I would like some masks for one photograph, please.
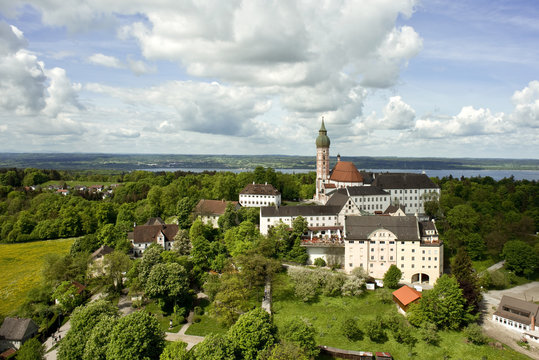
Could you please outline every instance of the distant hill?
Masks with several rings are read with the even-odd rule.
[[[105,170],[128,171],[139,169],[181,168],[194,169],[253,169],[258,166],[271,167],[275,169],[315,169],[315,156],[255,155],[178,155],[156,154],[114,154],[66,153],[1,153],[0,158],[0,167],[7,168],[25,168],[29,167],[46,169],[71,170]],[[462,158],[458,159],[444,158],[411,158],[389,157],[342,157],[342,161],[352,161],[359,169],[420,169],[429,170],[460,169],[477,170],[481,169],[496,170],[539,170],[539,159],[484,159]],[[332,165],[337,160],[333,159]]]

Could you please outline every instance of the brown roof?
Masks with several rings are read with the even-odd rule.
[[[336,164],[331,173],[330,179],[331,181],[346,182],[363,182],[364,180],[362,176],[352,162],[340,161],[336,163]]]
[[[26,318],[22,318],[6,317],[0,329],[0,339],[19,341],[25,340],[28,337],[36,333],[38,329],[37,325],[30,319]]]
[[[394,297],[398,299],[400,303],[406,306],[411,303],[422,297],[421,293],[414,289],[406,285],[400,288],[392,293]]]
[[[16,349],[12,348],[9,348],[0,354],[0,359],[7,359],[11,356],[16,353]]]
[[[236,207],[239,202],[233,201],[215,200],[211,200],[201,199],[195,207],[194,212],[199,215],[221,215],[225,212],[227,204],[230,203]]]
[[[384,214],[392,214],[396,212],[400,209],[404,212],[405,212],[405,205],[399,204],[401,205],[389,205],[387,209],[384,212]]]
[[[77,294],[79,294],[83,292],[86,288],[87,286],[80,283],[76,281],[72,281],[71,284],[75,287],[77,288]]]
[[[269,184],[265,183],[267,184],[249,184],[244,187],[244,189],[239,193],[242,194],[246,194],[267,195],[279,195],[280,193],[278,190],[273,187],[273,185]]]
[[[508,296],[504,295],[501,300],[497,310],[494,314],[504,318],[510,319],[518,322],[523,324],[530,325],[531,323],[531,318],[535,316],[536,322],[539,316],[539,305]]]
[[[133,243],[146,243],[157,242],[158,235],[162,232],[165,237],[165,241],[174,241],[174,238],[177,233],[179,229],[178,225],[172,224],[168,224],[164,225],[144,225],[135,227],[133,233]]]
[[[102,257],[105,255],[112,253],[114,250],[114,249],[106,245],[104,245],[102,246],[91,254],[91,258],[94,259],[98,257]]]

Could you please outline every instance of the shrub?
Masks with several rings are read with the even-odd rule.
[[[467,339],[474,344],[478,345],[482,345],[486,343],[487,343],[487,338],[483,335],[481,327],[477,324],[475,323],[471,323],[473,324],[469,324],[464,330],[464,333]]]
[[[193,322],[195,323],[199,323],[201,321],[201,317],[199,316],[194,316],[193,318]]]
[[[316,258],[314,261],[314,265],[320,267],[325,267],[326,265],[326,261],[322,258]]]
[[[383,321],[377,316],[376,320],[371,320],[367,322],[365,327],[366,331],[366,335],[369,337],[371,341],[378,343],[383,343],[387,341],[387,335],[384,330],[383,327]]]
[[[391,265],[387,271],[384,275],[383,281],[385,286],[391,289],[396,289],[400,280],[402,276],[402,273],[400,269],[395,265]]]
[[[197,315],[202,315],[204,314],[204,310],[199,306],[195,306],[194,309],[194,314]]]
[[[328,272],[324,279],[325,281],[323,289],[323,294],[327,296],[341,296],[341,290],[346,278],[345,275],[337,273],[332,273]]]
[[[382,303],[387,304],[391,303],[393,301],[393,297],[391,292],[385,289],[379,289],[376,291],[376,295],[377,297]]]
[[[429,323],[425,323],[421,328],[419,332],[420,339],[431,345],[436,345],[440,342],[440,337],[437,331],[437,328],[435,324]]]
[[[352,341],[356,341],[363,340],[364,335],[358,324],[356,320],[352,318],[346,318],[341,325],[341,332],[348,340]]]

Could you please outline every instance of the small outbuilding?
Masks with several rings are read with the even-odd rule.
[[[32,319],[13,317],[6,317],[0,328],[0,353],[8,349],[13,348],[17,350],[29,339],[37,335],[39,327],[34,323]]]
[[[403,315],[408,311],[409,305],[413,303],[418,301],[422,296],[420,292],[406,285],[400,288],[392,293],[393,297],[393,301],[397,304],[399,310]]]
[[[512,330],[522,332],[526,338],[536,341],[539,341],[539,332],[536,325],[539,317],[539,305],[537,304],[512,297],[503,295],[497,310],[493,315],[493,321],[506,327]]]

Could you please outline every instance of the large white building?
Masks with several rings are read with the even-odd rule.
[[[434,223],[430,221],[421,222],[414,216],[350,216],[345,219],[344,232],[344,243],[345,247],[344,262],[344,269],[349,272],[356,267],[363,267],[373,278],[382,278],[391,265],[396,265],[402,272],[402,280],[409,282],[420,282],[433,283],[443,274],[443,246]]]
[[[246,207],[278,206],[282,205],[281,204],[281,193],[270,184],[255,184],[254,182],[251,184],[247,184],[244,188],[239,194],[239,202],[241,206]]]

